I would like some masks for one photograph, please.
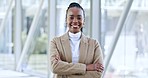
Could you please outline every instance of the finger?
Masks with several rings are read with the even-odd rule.
[[[60,60],[60,56],[59,55],[55,55],[55,58],[58,60]]]
[[[59,60],[59,58],[57,57],[54,58],[57,60]]]
[[[104,65],[100,63],[100,66],[102,66]]]
[[[99,69],[100,70],[96,70],[99,72],[103,72],[103,70]]]
[[[104,69],[103,65],[98,65],[97,63],[96,68],[97,70],[102,69],[100,70],[104,70]]]
[[[100,67],[99,69],[104,70],[104,67]]]
[[[61,60],[59,55],[57,55],[58,59]]]
[[[103,65],[97,65],[97,68],[104,69]]]
[[[105,66],[101,65],[103,64],[99,64],[99,69],[101,66],[101,68]]]
[[[95,66],[95,70],[99,71],[97,70],[99,70],[99,65],[98,64],[94,64]]]
[[[94,64],[94,70],[97,71],[99,70],[99,68],[98,64]]]
[[[98,62],[95,63],[96,65],[97,63],[99,67],[104,65]]]
[[[99,67],[101,68],[97,68],[98,73],[99,72],[102,72],[104,69],[104,67]]]

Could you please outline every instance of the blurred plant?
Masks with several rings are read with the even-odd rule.
[[[47,34],[43,33],[42,35],[41,33],[41,36],[37,38],[37,39],[34,51],[33,53],[38,54],[45,54],[47,49],[48,38]]]
[[[35,49],[31,51],[34,51],[31,53],[36,54],[45,54],[47,49],[48,37],[46,33],[42,33],[39,37],[37,37],[32,41],[34,42],[30,42],[34,44],[29,45],[32,47],[29,47]],[[22,45],[23,43],[22,48],[24,46],[27,36],[25,32],[22,32]]]

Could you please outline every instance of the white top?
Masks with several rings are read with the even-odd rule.
[[[80,41],[81,32],[76,33],[76,34],[69,32],[70,39],[70,43],[72,54],[72,63],[78,63],[79,57],[79,49],[80,51],[79,47]]]

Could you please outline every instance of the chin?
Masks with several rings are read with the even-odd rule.
[[[70,29],[69,31],[73,33],[77,33],[81,31],[82,30],[76,29]]]

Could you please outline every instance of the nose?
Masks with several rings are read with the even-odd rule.
[[[78,22],[78,19],[75,17],[73,20],[73,22]]]

